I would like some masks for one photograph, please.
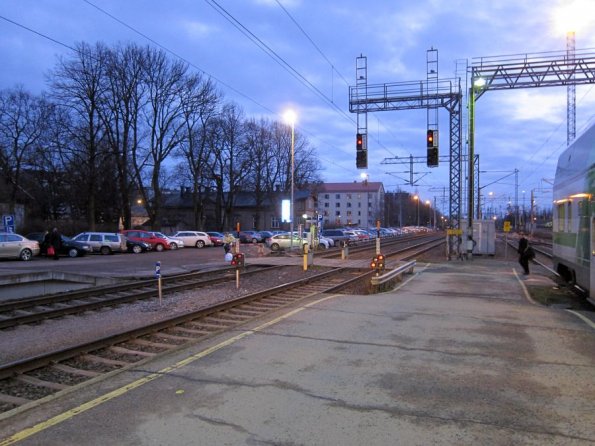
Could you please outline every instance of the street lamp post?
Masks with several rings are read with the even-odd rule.
[[[291,164],[290,173],[291,177],[290,196],[290,235],[291,233],[290,242],[290,251],[293,250],[294,208],[294,150],[295,140],[294,131],[296,116],[295,112],[292,110],[288,110],[284,116],[286,121],[291,127]]]
[[[417,202],[417,227],[419,227],[420,223],[419,205],[420,197],[416,195],[415,194],[414,198]]]
[[[428,207],[428,214],[429,226],[431,226],[431,215],[430,211],[431,207],[431,203],[430,200],[426,200],[425,203]]]

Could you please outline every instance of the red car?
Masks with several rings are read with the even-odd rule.
[[[224,234],[223,234],[219,232],[207,232],[214,246],[223,246],[223,240]]]
[[[152,250],[160,252],[164,250],[170,250],[170,240],[158,237],[153,233],[148,231],[140,230],[123,230],[119,231],[126,236],[129,240],[148,243],[152,248]]]

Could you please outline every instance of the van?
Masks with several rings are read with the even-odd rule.
[[[343,230],[339,229],[326,229],[322,231],[322,236],[333,240],[335,246],[342,246],[350,244],[353,244],[353,242],[348,235],[345,234]]]
[[[83,242],[89,244],[92,248],[94,252],[98,252],[104,255],[111,254],[115,252],[127,252],[126,238],[121,234],[115,233],[93,232],[84,232],[74,237],[73,240]]]

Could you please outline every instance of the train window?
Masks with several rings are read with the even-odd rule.
[[[566,228],[568,232],[572,232],[573,228],[572,213],[572,207],[573,203],[574,202],[570,201],[566,204],[568,205],[567,210],[567,226]]]
[[[591,247],[592,255],[595,256],[595,218],[594,216],[591,220]],[[592,262],[591,265],[592,267]]]
[[[562,204],[558,204],[558,231],[561,232],[565,231],[565,207],[566,203],[560,203]]]

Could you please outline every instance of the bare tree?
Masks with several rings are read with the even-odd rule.
[[[160,225],[163,186],[160,181],[163,164],[169,156],[182,142],[185,137],[184,109],[183,103],[186,92],[186,79],[187,65],[181,62],[170,62],[163,51],[147,48],[145,52],[145,61],[143,75],[143,80],[146,86],[147,102],[142,112],[148,135],[147,147],[145,152],[138,150],[134,152],[133,161],[138,181],[146,206],[152,227]],[[147,190],[142,180],[145,166],[149,169],[151,191]]]
[[[250,154],[242,143],[243,131],[243,123],[242,112],[236,104],[227,104],[223,108],[219,117],[209,126],[208,139],[212,155],[212,159],[209,165],[211,169],[211,177],[215,180],[216,190],[216,199],[215,206],[217,227],[221,229],[231,226],[236,193],[241,190],[248,172],[251,159]]]
[[[118,213],[121,217],[123,226],[127,228],[131,228],[131,203],[134,191],[139,189],[140,185],[132,167],[132,159],[140,146],[142,134],[142,129],[139,122],[140,112],[144,104],[144,96],[145,84],[143,83],[144,55],[143,49],[132,44],[125,46],[118,46],[109,52],[105,81],[106,85],[102,106],[99,110],[105,129],[105,136],[115,163],[117,174],[117,193]]]
[[[52,94],[59,105],[69,109],[73,117],[73,127],[71,131],[73,142],[67,159],[77,167],[77,179],[80,183],[79,191],[83,191],[86,202],[87,223],[90,229],[94,230],[96,226],[97,208],[97,198],[100,193],[99,182],[101,175],[111,175],[105,170],[103,165],[108,154],[102,145],[105,129],[99,111],[105,91],[105,85],[104,78],[106,74],[108,50],[105,46],[98,43],[94,48],[82,42],[76,46],[77,51],[72,59],[60,58],[56,68],[50,75]]]
[[[35,149],[42,143],[43,133],[48,121],[49,109],[43,99],[36,97],[25,91],[21,85],[17,88],[0,92],[0,171],[4,177],[8,191],[8,200],[10,211],[14,211],[18,195],[26,194],[29,198],[35,198],[24,186],[22,178],[23,170],[30,167],[34,157]]]
[[[220,96],[216,91],[214,84],[209,80],[205,80],[199,75],[189,76],[186,82],[186,94],[183,101],[183,116],[185,127],[185,136],[176,154],[184,160],[180,164],[181,171],[187,173],[191,186],[191,193],[194,223],[193,228],[204,229],[205,222],[204,205],[205,196],[210,190],[213,182],[208,165],[211,155],[207,137],[209,122],[217,116],[217,107],[220,101]]]

